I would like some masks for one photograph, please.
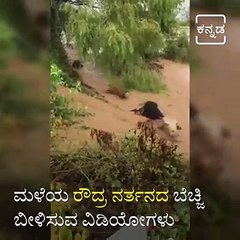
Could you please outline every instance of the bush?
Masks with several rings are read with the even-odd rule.
[[[190,55],[189,52],[189,42],[187,34],[186,35],[185,33],[178,36],[174,39],[170,39],[167,41],[167,45],[164,56],[169,59],[174,59],[183,62],[189,62]]]
[[[68,87],[70,90],[81,91],[81,86],[73,81],[69,78],[68,77],[56,64],[52,63],[51,65],[50,78],[51,76],[50,89],[50,110],[51,108],[50,114],[51,130],[51,134],[52,138],[55,135],[53,131],[55,129],[63,124],[71,124],[73,123],[72,118],[76,116],[84,116],[89,115],[89,113],[82,109],[74,109],[70,107],[69,101],[65,97],[58,94],[57,91],[58,86],[62,85]]]
[[[177,152],[177,147],[157,137],[151,127],[147,125],[143,125],[138,128],[138,133],[126,136],[122,140],[118,140],[112,135],[112,141],[105,141],[111,139],[107,133],[105,136],[103,131],[95,131],[95,135],[99,144],[97,148],[91,148],[86,146],[71,154],[59,154],[51,156],[51,170],[52,180],[66,184],[69,192],[77,187],[86,187],[92,189],[104,189],[108,194],[111,190],[118,189],[131,190],[131,189],[147,191],[154,189],[169,189],[169,193],[184,187],[189,188],[189,173],[188,166],[183,163],[183,156]],[[186,235],[189,228],[189,208],[188,203],[177,205],[170,196],[168,203],[163,204],[159,203],[147,203],[143,202],[127,204],[121,203],[113,205],[109,200],[108,206],[101,210],[106,216],[118,214],[123,210],[128,216],[141,214],[144,215],[153,213],[162,214],[168,213],[175,217],[176,223],[172,230],[166,229],[155,229],[155,233],[160,236],[160,239],[165,239],[171,237],[177,240],[186,239]],[[84,214],[86,209],[95,215],[97,209],[88,202],[82,202],[81,205],[72,203],[70,208],[77,211],[80,215]],[[106,232],[114,230],[106,227],[100,230]]]
[[[127,73],[123,75],[122,80],[124,85],[127,89],[134,90],[138,90],[142,92],[148,92],[159,93],[165,90],[166,90],[166,86],[159,80],[159,73],[150,70],[145,66],[139,66],[137,65],[128,70]]]

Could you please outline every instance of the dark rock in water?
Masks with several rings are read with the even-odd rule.
[[[162,119],[164,116],[164,115],[159,109],[157,103],[151,101],[147,101],[144,105],[144,106],[139,109],[134,109],[130,111],[132,111],[136,114],[142,115],[146,117],[147,118],[154,120],[158,119]]]
[[[82,68],[83,67],[82,63],[78,60],[74,60],[72,64],[72,67],[76,69]]]
[[[148,101],[144,104],[143,109],[143,113],[142,115],[148,118],[153,119],[160,119],[164,117],[163,113],[158,109],[158,107],[157,103],[150,101]]]

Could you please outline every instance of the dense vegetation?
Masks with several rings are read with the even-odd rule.
[[[175,191],[179,190],[183,187],[189,188],[189,179],[188,166],[184,164],[184,160],[182,155],[177,153],[177,148],[156,136],[154,130],[149,126],[139,126],[139,134],[130,134],[120,140],[113,137],[112,141],[106,142],[104,136],[95,134],[99,145],[94,149],[87,146],[81,148],[76,152],[69,154],[60,153],[51,157],[51,172],[55,188],[61,186],[65,185],[65,189],[70,192],[77,189],[80,182],[82,187],[86,187],[95,190],[104,188],[107,193],[114,189],[118,190],[122,188],[126,190],[132,189],[149,191],[151,189],[169,189],[170,195]],[[116,215],[124,211],[128,216],[142,214],[164,214],[167,212],[173,216],[176,222],[175,226],[171,229],[156,228],[152,233],[155,237],[159,236],[161,240],[171,237],[177,240],[185,239],[189,230],[190,219],[189,212],[189,203],[181,204],[175,203],[173,199],[169,196],[169,201],[165,203],[146,203],[142,201],[138,203],[124,203],[114,204],[110,202],[101,212],[107,216]],[[84,216],[86,209],[95,215],[98,211],[88,200],[80,205],[73,202],[69,205],[54,205],[52,210],[63,213],[77,211],[80,216]],[[95,228],[89,229],[92,236],[87,239],[92,239],[96,236],[96,239],[104,239],[113,233],[116,229],[109,227],[99,228]],[[73,236],[77,232],[82,234],[83,228],[79,226],[81,228],[73,229]],[[61,235],[58,229],[54,229],[53,234]],[[70,230],[68,234],[72,234]]]
[[[117,81],[121,81],[128,89],[136,89],[142,91],[160,92],[164,87],[159,80],[159,76],[153,71],[149,70],[145,62],[149,60],[160,56],[182,61],[188,61],[188,38],[185,31],[179,30],[181,25],[176,18],[178,6],[183,1],[179,0],[144,1],[144,4],[137,1],[110,1],[107,0],[99,2],[97,7],[95,1],[88,1],[84,7],[75,8],[70,4],[62,4],[56,3],[54,10],[57,22],[60,30],[66,30],[67,37],[68,41],[73,40],[80,56],[86,59],[94,59],[96,64],[106,71],[110,77],[114,80],[117,75]]]

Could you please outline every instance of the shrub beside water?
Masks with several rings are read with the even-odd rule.
[[[99,144],[95,149],[88,146],[84,146],[74,153],[64,154],[59,153],[51,157],[51,172],[53,182],[59,182],[65,185],[67,190],[70,192],[80,187],[86,187],[95,190],[101,190],[104,188],[108,197],[112,190],[120,190],[121,188],[125,190],[132,190],[133,188],[137,191],[150,191],[154,189],[162,190],[169,189],[169,201],[165,203],[146,203],[142,201],[138,203],[134,202],[129,204],[123,203],[113,204],[110,200],[106,207],[100,211],[107,216],[118,215],[121,211],[126,212],[127,216],[140,214],[144,215],[157,213],[165,215],[166,212],[173,216],[175,220],[175,224],[171,229],[167,228],[155,229],[154,234],[160,236],[160,239],[167,239],[168,236],[178,240],[186,239],[186,235],[189,229],[189,207],[188,203],[184,204],[175,203],[171,195],[174,191],[179,190],[183,187],[189,188],[189,172],[188,165],[184,164],[185,160],[182,154],[177,153],[177,147],[157,137],[152,129],[140,127],[139,133],[131,134],[120,140],[115,139],[113,135],[113,141],[107,142],[99,134],[97,140]],[[88,201],[77,204],[72,202],[68,208],[71,211],[77,211],[80,216],[83,216],[87,210],[93,214],[97,213],[97,209]],[[113,233],[116,229],[105,227],[103,229],[91,228],[92,233],[96,235],[100,231],[106,234]]]

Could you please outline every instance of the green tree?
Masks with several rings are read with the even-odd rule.
[[[159,80],[159,76],[148,69],[145,63],[147,58],[161,54],[163,54],[166,47],[166,43],[169,38],[173,38],[176,34],[176,28],[178,24],[176,18],[178,7],[182,0],[147,0],[143,1],[133,0],[120,0],[116,1],[108,0],[99,1],[96,7],[96,1],[87,1],[87,5],[83,7],[75,8],[70,4],[64,4],[62,10],[67,16],[65,20],[67,35],[73,39],[80,55],[86,57],[91,53],[97,64],[104,69],[112,76],[119,76],[127,88],[132,89],[134,88],[141,91],[149,91],[158,92],[163,86]]]

